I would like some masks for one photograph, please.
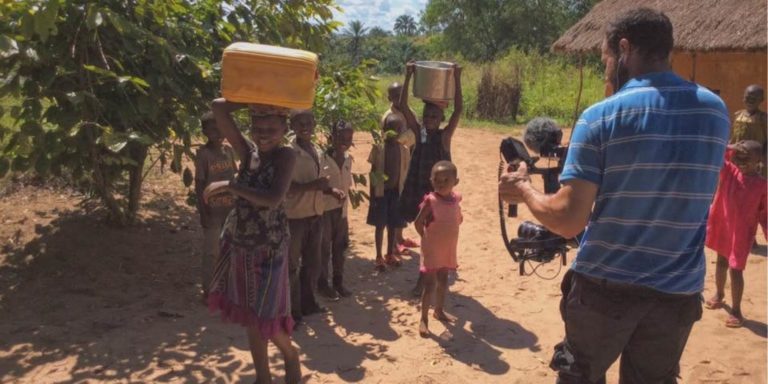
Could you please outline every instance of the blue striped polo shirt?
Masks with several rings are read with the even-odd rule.
[[[685,294],[699,293],[703,290],[705,274],[704,243],[708,209],[715,191],[729,135],[729,119],[727,109],[720,98],[705,88],[684,80],[671,72],[646,74],[630,80],[618,93],[586,109],[575,126],[560,182],[579,178],[599,185],[594,207],[572,268],[579,273],[616,282],[646,286],[666,293]]]

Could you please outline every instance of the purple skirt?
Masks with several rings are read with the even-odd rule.
[[[290,288],[288,276],[288,241],[283,241],[280,247],[275,250],[265,246],[247,247],[235,244],[225,232],[221,239],[219,260],[216,267],[210,288],[208,300],[209,309],[213,312],[220,310],[224,321],[236,323],[248,327],[258,327],[263,338],[269,339],[281,331],[290,335],[294,324],[291,314],[290,297]]]

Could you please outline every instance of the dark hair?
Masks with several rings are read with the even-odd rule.
[[[352,124],[344,120],[340,120],[332,126],[331,134],[334,135],[338,134],[344,131],[349,130],[353,131],[354,130]]]
[[[445,160],[441,160],[436,163],[432,168],[432,172],[434,172],[439,169],[440,169],[451,172],[451,174],[455,177],[459,176],[458,175],[458,171],[456,166],[450,161]]]
[[[669,19],[663,12],[644,7],[630,10],[622,14],[610,23],[606,31],[606,38],[608,47],[617,57],[620,51],[618,42],[623,38],[627,39],[641,54],[650,59],[667,59],[673,47],[673,27]]]
[[[216,121],[214,116],[212,112],[206,112],[206,113],[202,115],[200,119],[201,123],[201,126],[202,130],[206,130],[207,127],[216,127]]]

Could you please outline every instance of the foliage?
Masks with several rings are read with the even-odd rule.
[[[475,65],[463,63],[462,79],[464,102],[464,118],[461,122],[460,127],[487,127],[495,129],[508,130],[509,124],[524,123],[537,116],[549,116],[565,126],[572,124],[579,85],[579,70],[578,61],[561,56],[522,51],[513,49],[508,54],[492,63],[484,65]],[[516,119],[502,119],[501,122],[508,125],[493,124],[479,118],[477,110],[478,91],[484,70],[491,70],[495,81],[515,83],[519,82],[521,87],[520,104]],[[604,84],[602,80],[602,70],[598,64],[600,60],[589,60],[585,59],[583,68],[584,84],[579,109],[579,113],[587,107],[603,98]],[[391,82],[404,80],[402,74],[382,76],[378,86],[383,92]],[[422,103],[412,98],[411,106],[416,113],[417,117],[421,116]],[[381,98],[375,107],[379,111],[385,111],[389,106],[385,98]],[[449,109],[445,114],[451,114]]]
[[[378,119],[379,113],[376,109],[376,101],[382,96],[377,87],[377,79],[370,74],[375,65],[375,61],[367,60],[356,67],[345,65],[324,65],[322,72],[327,74],[319,79],[317,87],[314,106],[316,120],[321,131],[329,138],[331,126],[342,120],[352,124],[356,131],[369,131],[376,139],[380,132]],[[365,191],[351,189],[349,193],[350,201],[353,207],[357,208],[361,202],[370,198]],[[353,178],[355,185],[367,185],[365,175],[355,174]]]
[[[556,38],[594,4],[596,0],[430,0],[422,16],[422,22],[428,30],[437,31],[443,36],[439,41],[445,50],[452,52],[459,53],[469,60],[489,62],[501,56],[513,47],[545,51]]]
[[[416,22],[413,17],[407,14],[403,14],[396,18],[395,23],[393,28],[394,32],[398,35],[409,36],[414,36],[417,32],[418,28]]]
[[[332,21],[333,0],[318,0],[313,2],[240,0],[182,0],[150,1],[20,0],[0,2],[0,97],[11,97],[19,102],[9,110],[14,124],[0,126],[0,171],[7,169],[69,175],[78,185],[94,192],[109,210],[112,220],[121,223],[132,222],[138,210],[147,155],[151,148],[170,158],[172,169],[181,173],[181,157],[190,155],[191,135],[198,127],[197,118],[206,110],[218,87],[218,62],[224,47],[236,39],[319,50],[327,37],[339,24]]]
[[[356,64],[360,62],[361,56],[361,50],[363,39],[367,30],[363,23],[358,20],[355,20],[349,23],[349,27],[346,29],[344,34],[348,41],[348,47],[352,60],[352,62]]]

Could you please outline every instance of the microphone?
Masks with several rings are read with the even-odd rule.
[[[544,117],[536,117],[527,124],[523,139],[527,147],[544,157],[549,157],[554,155],[562,139],[563,133],[554,120]]]

